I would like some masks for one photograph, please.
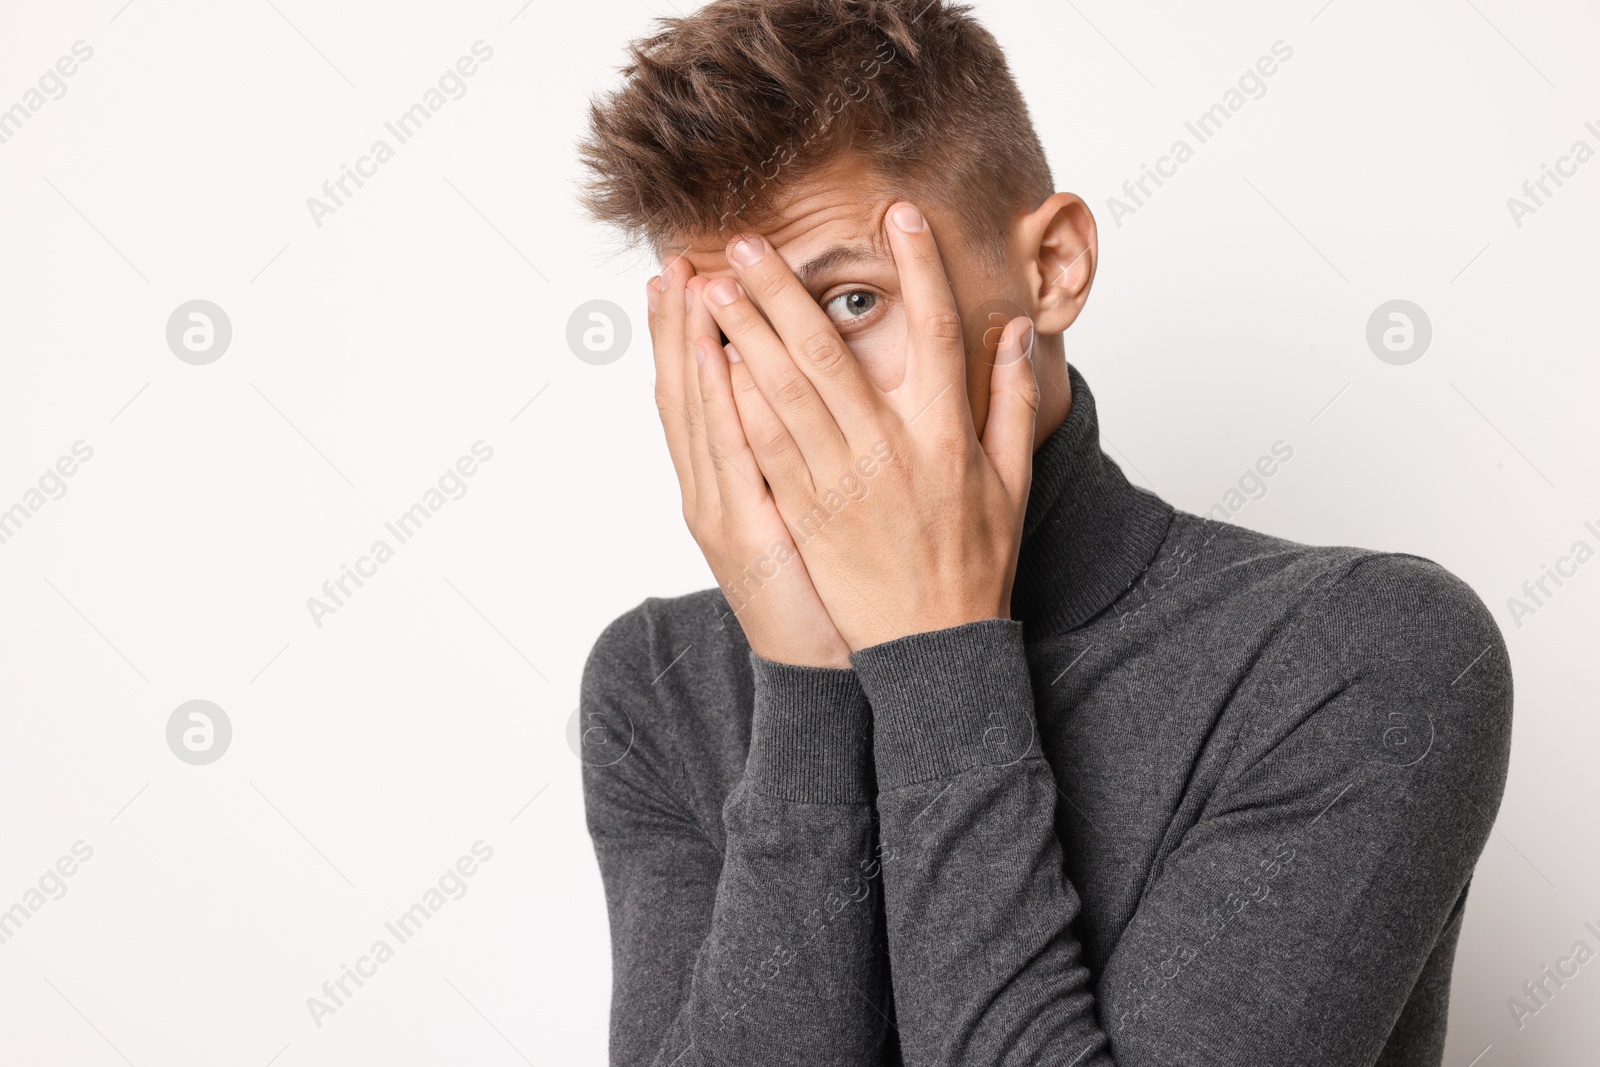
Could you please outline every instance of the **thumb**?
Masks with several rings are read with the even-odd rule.
[[[991,377],[990,405],[981,442],[984,451],[1012,499],[1019,503],[1026,500],[1031,478],[1034,434],[1040,393],[1032,359],[1035,336],[1031,319],[1019,317],[1009,323],[1000,340]]]

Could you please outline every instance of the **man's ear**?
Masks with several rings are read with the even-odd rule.
[[[1027,265],[1029,283],[1036,300],[1035,327],[1040,334],[1060,334],[1076,320],[1086,301],[1094,278],[1098,259],[1097,225],[1087,204],[1076,194],[1060,192],[1050,197],[1038,208],[1023,218],[1014,232],[1019,243],[1016,260]]]

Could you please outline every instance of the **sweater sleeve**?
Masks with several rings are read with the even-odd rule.
[[[1312,600],[1253,668],[1229,704],[1236,728],[1227,772],[1188,828],[1156,855],[1137,908],[1100,975],[1090,976],[1072,925],[1080,907],[1055,829],[1056,781],[1036,742],[1032,692],[1019,623],[995,620],[897,640],[852,657],[873,708],[887,932],[900,1037],[907,1065],[1246,1065],[1304,1063],[1373,1064],[1437,950],[1448,958],[1465,889],[1497,808],[1509,760],[1510,679],[1503,639],[1481,602],[1460,582],[1426,561],[1384,556],[1352,571]]]
[[[583,771],[587,816],[605,887],[613,949],[612,1065],[816,1064],[858,1067],[880,1064],[890,1010],[882,944],[882,913],[871,790],[869,710],[853,672],[786,666],[753,656],[754,704],[750,750],[744,774],[722,808],[723,834],[709,834],[662,782],[670,779],[638,738],[648,727],[671,728],[655,711],[646,655],[608,630],[586,667],[580,712],[591,739],[602,746]]]

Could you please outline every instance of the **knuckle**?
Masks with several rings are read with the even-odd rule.
[[[1041,390],[1037,381],[1030,375],[1025,381],[1020,388],[1021,399],[1036,415],[1039,409],[1041,401]]]
[[[945,341],[959,341],[962,337],[962,325],[959,315],[952,311],[943,310],[927,315],[922,321],[923,332],[930,338]]]
[[[755,413],[764,410],[766,406],[765,397],[752,375],[747,374],[734,375],[732,386],[735,398],[735,404],[742,416],[745,412]]]
[[[775,271],[766,271],[749,278],[747,282],[757,297],[763,300],[771,300],[781,295],[786,288],[787,280],[782,273]]]
[[[1014,378],[1010,386],[1010,392],[1036,414],[1042,401],[1042,390],[1036,375],[1030,367],[1025,367]]]
[[[731,304],[717,308],[715,316],[719,322],[729,328],[725,331],[730,335],[747,333],[765,321],[755,307],[742,297]]]
[[[825,333],[818,333],[808,336],[802,343],[802,354],[810,367],[824,373],[828,373],[838,370],[843,364],[845,357],[845,348],[841,341],[837,338]]]
[[[958,423],[951,425],[941,424],[933,428],[928,439],[929,446],[937,457],[943,460],[965,459],[970,451],[971,442],[965,427]]]
[[[798,406],[806,400],[810,392],[809,382],[801,375],[789,375],[774,384],[773,393],[774,400],[785,407],[793,407]]]
[[[692,433],[693,423],[686,415],[683,408],[669,398],[658,401],[657,408],[660,422],[669,440],[673,440],[687,429]]]
[[[788,435],[784,428],[774,420],[767,420],[753,430],[754,444],[766,454],[776,456],[786,452],[788,444]]]
[[[879,471],[888,473],[897,478],[903,478],[907,471],[907,455],[910,449],[910,442],[898,436],[893,435],[884,439],[874,450]]]

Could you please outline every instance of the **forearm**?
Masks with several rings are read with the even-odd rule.
[[[907,1064],[1093,1063],[1106,1042],[1096,1021],[1089,975],[1070,925],[1078,910],[1077,896],[1065,878],[1054,822],[1056,791],[1051,769],[1038,754],[1029,681],[1018,623],[995,620],[889,642],[855,656],[875,717],[875,754],[880,785],[878,809],[885,852],[885,906],[898,1022]]]
[[[673,882],[693,876],[673,861],[674,847],[628,839],[605,842],[600,851],[612,908],[617,964],[613,1061],[617,1064],[788,1064],[877,1065],[887,1023],[875,824],[872,808],[868,710],[852,673],[782,666],[754,658],[756,705],[747,770],[723,807],[725,842],[709,917],[698,929],[679,929],[671,918]],[[676,1013],[651,1029],[632,1028],[626,1016],[659,995],[665,980],[676,988]],[[663,954],[684,960],[676,974],[659,973]],[[660,867],[642,879],[650,849],[659,851]],[[685,939],[699,938],[688,952]]]
[[[876,1065],[886,1023],[881,953],[881,898],[875,878],[874,833],[870,811],[865,805],[811,805],[771,800],[742,784],[727,805],[728,849],[709,932],[695,966],[690,995],[664,1047],[661,1063],[743,1063]]]

